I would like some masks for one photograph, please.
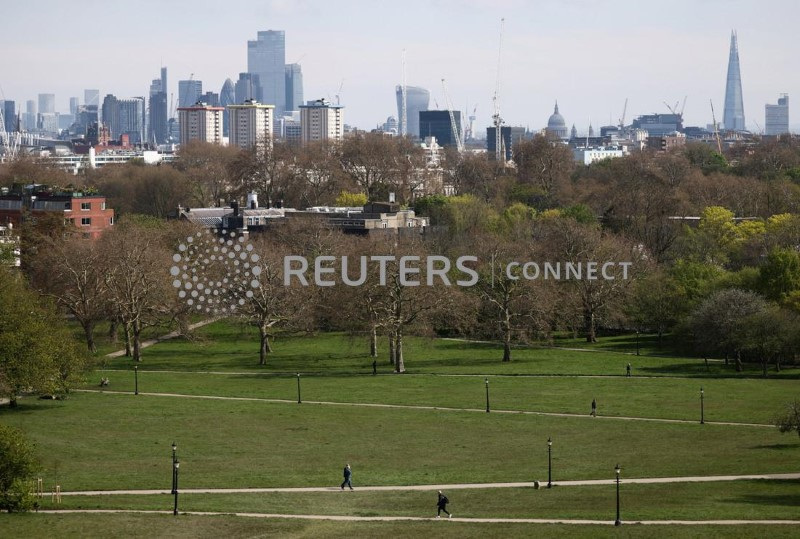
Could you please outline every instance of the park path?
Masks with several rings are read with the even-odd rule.
[[[682,424],[699,424],[698,420],[635,417],[625,416],[605,416],[599,415],[595,417],[585,414],[514,410],[491,409],[491,413],[506,414],[532,415],[553,417],[582,418],[594,420],[612,420],[637,421]],[[303,404],[314,405],[363,407],[376,408],[460,412],[486,413],[486,409],[470,408],[462,408],[416,405],[407,405],[376,403],[357,403],[303,400]],[[195,395],[171,393],[145,392],[140,391],[137,395],[144,396],[159,397],[256,402],[297,404],[296,400],[261,398],[251,397],[232,397],[208,395]],[[705,425],[768,428],[774,428],[775,425],[754,423],[711,421],[705,421]],[[76,392],[113,394],[111,395],[133,395],[135,392],[91,389],[77,389]]]
[[[231,516],[255,518],[346,521],[363,522],[411,521],[441,521],[469,523],[507,523],[548,524],[596,525],[614,525],[614,521],[604,520],[556,519],[512,518],[449,518],[398,516],[371,516],[325,515],[275,514],[265,513],[230,512],[179,511],[180,515],[201,516]],[[734,526],[743,525],[800,525],[800,520],[658,520],[652,521],[639,520],[635,521],[624,521],[625,525],[637,524],[646,525],[728,525]],[[61,510],[42,510],[38,512],[52,514],[77,513],[113,514],[117,513],[138,514],[172,514],[172,511],[144,510],[112,510],[94,509],[90,510],[68,509]]]
[[[184,334],[177,330],[170,333],[151,339],[144,341],[140,344],[140,348],[145,348],[159,343],[163,341],[173,339],[183,335]],[[219,318],[215,317],[213,318],[207,319],[188,326],[189,331],[197,328],[205,326],[218,320]],[[125,348],[108,354],[104,357],[113,358],[121,357],[125,355]]]
[[[739,475],[640,478],[627,478],[620,482],[626,484],[649,484],[711,482],[749,480],[800,480],[800,473],[784,473],[780,474],[761,474]],[[472,483],[386,486],[360,486],[355,490],[362,491],[426,491],[449,490],[507,488],[533,488],[534,482],[500,482],[498,483]],[[254,488],[207,488],[181,489],[180,494],[225,494],[248,493],[297,493],[320,492],[340,492],[341,488],[337,486],[327,486],[325,487],[276,487]],[[142,495],[170,494],[170,490],[164,489],[138,489],[140,490],[80,491],[61,492],[63,496]],[[553,481],[553,486],[580,486],[613,485],[616,479]]]

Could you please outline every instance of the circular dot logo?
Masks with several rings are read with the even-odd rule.
[[[174,265],[170,269],[173,287],[177,290],[178,296],[194,312],[218,315],[232,314],[246,304],[246,300],[254,296],[253,290],[260,287],[259,277],[263,269],[257,264],[261,258],[254,252],[254,246],[246,241],[245,237],[234,231],[223,230],[219,233],[214,229],[206,229],[186,237],[173,256]]]

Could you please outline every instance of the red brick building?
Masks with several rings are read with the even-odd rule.
[[[103,231],[114,225],[114,210],[106,207],[106,198],[100,195],[77,192],[36,192],[32,194],[6,194],[0,195],[0,225],[11,223],[15,226],[19,226],[24,218],[60,212],[64,217],[66,223],[74,225],[85,237],[96,238],[100,236]]]

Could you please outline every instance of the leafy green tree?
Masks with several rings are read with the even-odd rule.
[[[793,249],[773,249],[768,255],[766,261],[759,267],[759,287],[762,293],[768,298],[776,301],[783,302],[794,292],[800,289],[800,253]]]
[[[0,510],[5,510],[9,512],[23,512],[32,509],[34,502],[30,481],[37,468],[37,462],[35,458],[33,446],[25,438],[23,434],[19,429],[6,425],[0,424]]]
[[[351,207],[364,206],[367,202],[367,196],[363,193],[353,193],[346,191],[341,191],[339,195],[336,198],[335,202],[336,206]]]
[[[796,400],[786,404],[785,411],[776,417],[775,422],[781,433],[793,432],[797,432],[800,437],[800,401]]]
[[[661,272],[656,272],[636,282],[633,288],[633,292],[626,309],[638,329],[646,329],[657,332],[660,343],[664,333],[676,326],[689,309],[689,302],[685,290],[676,280]]]

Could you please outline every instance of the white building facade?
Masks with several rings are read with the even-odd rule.
[[[343,137],[344,129],[342,110],[344,106],[337,105],[333,105],[322,99],[314,101],[308,101],[306,105],[300,105],[300,115],[302,142],[304,143],[323,140],[332,140],[341,141]]]
[[[193,107],[183,107],[178,109],[179,116],[180,136],[181,143],[184,144],[192,140],[200,140],[206,142],[218,144],[222,144],[222,122],[224,107],[211,107],[204,103],[197,102]]]
[[[228,105],[229,127],[229,144],[245,150],[266,145],[271,146],[274,121],[274,106],[262,104],[255,101],[246,101],[243,105]]]

